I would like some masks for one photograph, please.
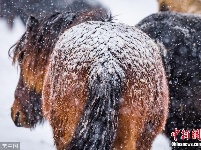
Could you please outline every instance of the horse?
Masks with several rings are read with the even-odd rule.
[[[198,14],[200,14],[201,12],[201,1],[199,0],[158,0],[159,7],[159,11],[169,11],[185,13]]]
[[[158,45],[160,49],[167,76],[169,82],[170,102],[169,109],[169,113],[167,121],[165,128],[165,132],[169,139],[173,142],[175,142],[174,137],[170,135],[175,131],[176,127],[180,132],[177,137],[177,142],[195,143],[200,141],[197,139],[193,139],[189,137],[191,139],[181,139],[181,129],[189,130],[191,132],[195,129],[200,129],[201,117],[201,109],[200,111],[201,103],[200,99],[201,97],[201,66],[201,51],[200,47],[201,35],[201,28],[200,26],[201,20],[200,16],[196,15],[179,13],[171,12],[161,12],[149,16],[138,23],[136,27],[149,35]],[[178,147],[174,149],[198,149],[198,147]]]
[[[81,0],[50,0],[52,1],[46,0],[42,0],[44,1],[38,0],[15,0],[17,1],[9,0],[0,0],[0,18],[1,18],[5,19],[8,25],[8,27],[12,28],[14,23],[14,18],[19,18],[22,22],[25,25],[29,16],[33,16],[37,17],[39,15],[43,16],[53,12],[70,11],[68,12],[86,11],[90,9],[98,7],[103,9],[107,9],[101,4],[95,0],[91,1]]]
[[[21,70],[19,81],[15,93],[15,100],[11,109],[13,122],[18,126],[33,128],[45,119],[49,121],[52,128],[55,143],[58,150],[78,150],[99,149],[103,150],[116,149],[124,149],[141,150],[150,149],[154,139],[164,128],[167,116],[169,99],[167,82],[160,52],[156,44],[144,33],[138,29],[121,23],[114,23],[110,14],[99,9],[78,13],[58,13],[39,19],[34,17],[30,17],[27,23],[26,31],[12,50],[13,63],[18,63]]]

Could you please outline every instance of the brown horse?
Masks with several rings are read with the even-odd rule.
[[[111,18],[106,11],[98,9],[94,9],[87,12],[79,13],[58,13],[39,20],[33,17],[29,18],[26,31],[13,50],[14,55],[13,61],[18,62],[21,69],[21,76],[15,94],[15,101],[12,108],[12,118],[17,126],[33,127],[42,120],[43,116],[50,121],[53,130],[55,142],[58,150],[108,149],[124,149],[141,150],[150,149],[153,141],[157,134],[161,132],[164,127],[167,116],[168,104],[168,89],[164,70],[159,50],[152,40],[146,35],[138,29],[123,24],[111,22]]]
[[[158,0],[159,6],[159,10],[162,11],[171,11],[184,13],[201,14],[201,1],[199,0]]]

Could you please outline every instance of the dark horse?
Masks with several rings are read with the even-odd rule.
[[[55,12],[68,11],[70,12],[85,11],[89,9],[91,9],[95,7],[104,8],[98,1],[94,0],[93,1],[89,0],[0,0],[0,18],[6,19],[7,22],[10,27],[12,27],[14,22],[15,17],[19,17],[25,25],[29,16],[40,16],[38,15],[44,16],[45,14],[49,14]]]
[[[57,13],[42,19],[37,19],[30,16],[27,26],[26,32],[18,42],[13,50],[13,61],[18,62],[21,69],[20,79],[15,94],[15,100],[12,109],[12,118],[16,125],[26,127],[32,128],[45,117],[49,120],[53,130],[55,142],[58,150],[66,149],[71,150],[96,149],[104,150],[115,149],[124,149],[141,150],[150,149],[153,141],[157,134],[163,130],[167,116],[168,104],[168,88],[162,61],[159,50],[153,41],[145,34],[136,28],[128,26],[123,24],[111,22],[111,18],[104,10],[98,9],[93,9],[86,12],[78,13]]]
[[[167,76],[169,81],[170,101],[170,105],[168,118],[165,130],[166,133],[171,140],[171,141],[175,141],[171,135],[172,132],[174,132],[175,128],[180,129],[180,133],[177,137],[178,142],[195,143],[200,141],[193,139],[191,133],[189,139],[181,140],[181,130],[183,129],[188,130],[192,132],[193,129],[201,129],[201,24],[201,17],[193,15],[169,12],[164,12],[151,15],[140,22],[137,26],[139,28],[150,36],[157,43],[160,48],[166,70]],[[192,149],[192,147],[179,147],[176,149]]]

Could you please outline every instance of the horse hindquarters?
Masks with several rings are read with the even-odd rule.
[[[164,71],[162,65],[158,65],[159,69],[157,75],[145,75],[142,81],[136,81],[136,76],[131,76],[130,79],[126,78],[127,85],[124,90],[122,94],[122,98],[119,111],[118,121],[117,138],[115,142],[115,150],[119,150],[121,149],[125,150],[129,149],[134,150],[147,150],[151,149],[152,144],[157,134],[161,133],[165,125],[168,109],[168,88]],[[149,82],[144,82],[146,80]]]
[[[119,102],[121,95],[122,90],[124,73],[122,69],[112,60],[107,61],[100,63],[96,63],[92,65],[91,73],[90,73],[88,81],[88,96],[84,112],[78,125],[75,133],[73,138],[66,148],[69,150],[95,149],[108,150],[112,148],[116,136],[116,132],[118,120],[117,118],[119,106]]]
[[[68,150],[93,149],[126,149],[136,150],[139,146],[144,146],[149,142],[147,148],[149,149],[153,140],[157,133],[161,131],[164,124],[164,119],[166,115],[168,99],[161,92],[165,90],[168,92],[165,85],[161,84],[162,79],[161,76],[164,72],[162,63],[159,51],[152,41],[145,34],[138,30],[121,24],[117,24],[98,22],[87,22],[73,27],[67,31],[60,39],[53,54],[48,76],[50,85],[45,91],[51,91],[43,98],[44,102],[48,102],[47,99],[50,98],[50,108],[49,106],[50,122],[53,129],[55,142],[59,150],[68,149]],[[146,133],[149,126],[154,130],[153,135],[147,138],[141,139]],[[84,32],[81,34],[74,34],[79,30]],[[158,89],[161,90],[158,95],[154,94]],[[91,39],[101,39],[100,43]],[[90,43],[87,47],[84,43]],[[82,54],[79,50],[84,50]],[[155,121],[160,123],[155,125]],[[90,35],[87,31],[91,31]],[[158,119],[154,118],[158,115]],[[150,137],[150,141],[146,141]],[[136,34],[129,34],[134,32]]]
[[[137,150],[147,150],[151,149],[153,142],[157,135],[161,133],[165,128],[165,126],[168,114],[168,110],[169,94],[168,87],[166,79],[166,76],[163,69],[163,71],[158,74],[160,74],[157,78],[159,79],[156,79],[156,87],[154,90],[155,92],[154,101],[150,108],[149,112],[147,112],[147,115],[144,127],[140,136],[137,141]]]
[[[124,73],[120,67],[116,63],[111,60],[109,61],[107,60],[102,63],[92,65],[89,77],[86,72],[82,71],[84,73],[78,75],[78,79],[76,82],[69,78],[68,79],[69,84],[65,85],[68,89],[65,97],[62,98],[60,92],[57,92],[53,99],[53,95],[50,91],[56,89],[50,85],[53,81],[53,85],[57,85],[62,78],[57,77],[51,78],[52,73],[55,75],[50,69],[46,78],[43,90],[43,111],[48,117],[53,130],[55,143],[58,150],[69,149],[74,149],[78,150],[94,148],[103,149],[107,150],[112,149],[114,140],[116,136],[117,122],[117,115],[119,107],[119,99],[120,99],[122,90],[124,77]],[[80,102],[75,102],[74,98],[75,99]],[[83,86],[80,84],[84,83]],[[79,88],[76,86],[79,85]]]

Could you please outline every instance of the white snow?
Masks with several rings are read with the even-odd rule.
[[[47,122],[43,125],[38,126],[36,129],[31,131],[30,129],[16,127],[13,122],[11,118],[11,113],[10,109],[14,100],[14,91],[18,82],[19,72],[16,67],[12,66],[12,63],[8,56],[8,50],[20,37],[23,33],[25,29],[19,19],[15,19],[16,23],[13,29],[14,30],[9,30],[6,26],[6,25],[5,21],[1,20],[0,21],[0,52],[1,50],[0,57],[0,112],[0,142],[21,142],[21,150],[55,150],[53,142],[52,133],[51,129]]]
[[[21,150],[54,150],[55,148],[53,143],[52,132],[50,127],[48,123],[41,125],[37,126],[35,130],[30,131],[30,129],[16,127],[12,121],[10,113],[10,109],[14,100],[14,91],[16,87],[18,79],[19,73],[19,69],[17,72],[17,68],[12,66],[11,59],[8,58],[8,50],[20,37],[23,33],[25,29],[17,18],[13,30],[9,30],[6,26],[6,21],[0,20],[0,77],[0,142],[21,142]],[[156,0],[123,0],[125,1],[119,0],[102,0],[111,10],[118,20],[115,22],[122,22],[126,23],[130,25],[135,25],[139,21],[150,14],[157,11],[157,7]],[[169,144],[167,140],[163,135],[159,135],[155,141],[152,150],[170,150]]]

